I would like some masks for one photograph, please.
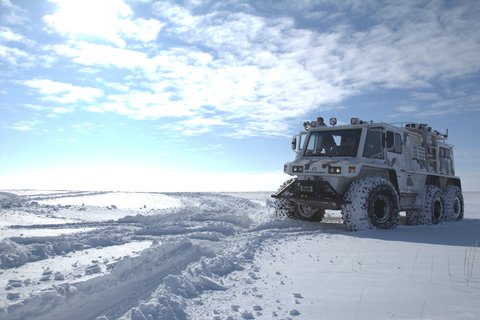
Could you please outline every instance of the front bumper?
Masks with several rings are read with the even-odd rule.
[[[327,181],[305,180],[301,180],[295,179],[290,183],[273,195],[272,196],[273,198],[286,199],[305,205],[312,207],[320,208],[324,209],[337,210],[341,209],[342,204],[345,204],[346,202],[341,195],[337,193],[335,189]]]

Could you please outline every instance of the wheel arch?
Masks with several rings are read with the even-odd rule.
[[[461,182],[460,178],[451,178],[449,179],[448,180],[447,185],[452,185],[458,187],[461,191],[462,189]]]
[[[381,177],[388,181],[393,185],[395,189],[398,194],[400,193],[397,177],[396,171],[393,169],[388,169],[372,167],[368,167],[364,166],[361,171],[357,178],[361,178],[370,177],[376,176]]]

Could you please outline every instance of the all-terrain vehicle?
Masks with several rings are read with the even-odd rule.
[[[464,213],[464,204],[460,178],[455,175],[453,147],[446,143],[448,132],[443,134],[424,124],[410,123],[398,125],[368,121],[352,118],[349,125],[338,125],[335,118],[330,119],[330,127],[323,124],[323,120],[320,116],[316,121],[305,121],[304,126],[305,130],[292,138],[292,148],[296,153],[296,160],[284,164],[284,172],[295,177],[285,182],[272,197],[275,198],[274,206],[277,214],[293,218],[314,221],[322,221],[326,209],[341,210],[344,225],[349,231],[361,230],[375,227],[385,229],[395,228],[400,220],[399,212],[406,211],[406,224],[436,224],[445,220],[462,220]]]

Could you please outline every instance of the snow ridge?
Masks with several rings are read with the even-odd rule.
[[[169,209],[159,209],[146,215],[142,212],[124,217],[107,223],[81,223],[96,228],[92,231],[75,234],[43,237],[15,237],[4,239],[0,244],[0,268],[7,270],[73,253],[116,246],[133,241],[152,240],[152,246],[135,257],[125,257],[117,262],[107,264],[106,274],[97,259],[85,269],[85,274],[98,276],[82,282],[69,282],[56,284],[39,292],[17,304],[9,304],[3,312],[10,319],[114,319],[141,319],[151,317],[155,319],[186,319],[186,300],[200,296],[204,291],[227,290],[220,277],[239,270],[243,270],[242,264],[253,257],[254,240],[238,236],[254,224],[253,219],[244,213],[258,214],[259,204],[245,199],[222,195],[191,194],[182,196],[181,201],[186,205]],[[85,213],[96,209],[88,205],[64,205],[69,194],[61,194],[60,199],[67,210],[85,208]],[[53,277],[62,281],[66,277],[60,272],[47,271],[42,276],[43,281],[49,281]],[[17,201],[13,205],[26,211],[32,197]],[[10,291],[10,301],[18,300],[21,296]],[[37,207],[43,204],[35,204],[34,213],[38,213]],[[42,206],[48,208],[56,204],[49,203]],[[48,195],[48,199],[55,199],[54,195]],[[81,199],[82,194],[73,196]],[[32,196],[39,200],[40,196]]]
[[[386,319],[445,318],[480,319],[477,302],[480,291],[480,263],[478,231],[480,227],[480,213],[477,208],[465,213],[466,220],[429,226],[400,227],[395,230],[368,229],[357,232],[346,232],[339,212],[327,212],[322,224],[274,217],[269,194],[216,194],[212,193],[126,194],[129,204],[124,208],[114,201],[119,199],[119,193],[85,193],[29,192],[16,196],[2,194],[0,210],[0,289],[0,320],[59,319],[131,320],[244,319]],[[466,197],[467,202],[477,201],[477,193]],[[48,196],[48,203],[31,199]],[[439,305],[437,301],[451,301]]]

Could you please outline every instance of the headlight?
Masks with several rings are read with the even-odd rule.
[[[293,172],[296,173],[303,173],[303,166],[293,166],[292,169]]]
[[[329,174],[341,174],[341,167],[337,167],[331,166],[329,168]]]

